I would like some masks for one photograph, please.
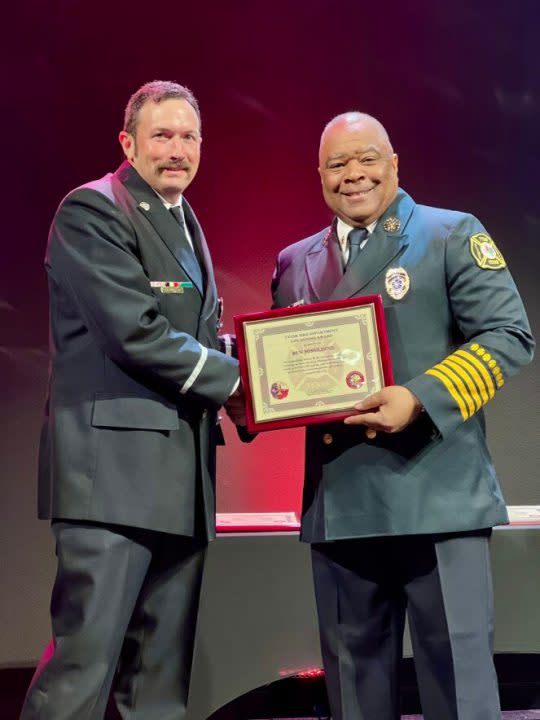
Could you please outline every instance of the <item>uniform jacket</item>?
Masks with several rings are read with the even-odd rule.
[[[503,259],[477,219],[468,214],[418,205],[402,189],[378,222],[366,245],[334,288],[327,272],[336,239],[334,225],[285,249],[278,256],[273,285],[274,307],[285,307],[302,300],[307,303],[374,294],[382,295],[395,383],[407,386],[419,399],[426,411],[401,433],[389,434],[379,432],[374,440],[366,440],[364,428],[334,423],[309,426],[306,435],[306,463],[303,502],[302,539],[313,542],[355,537],[452,532],[484,528],[507,522],[507,513],[486,443],[483,407],[520,367],[532,358],[533,342],[522,302]],[[393,299],[386,287],[387,273],[395,278],[398,267],[405,270],[411,286],[402,299]]]
[[[51,367],[46,419],[41,439],[39,481],[39,516],[114,523],[187,535],[213,535],[215,462],[216,409],[227,399],[238,376],[237,361],[220,352],[217,335],[218,301],[209,252],[201,229],[189,205],[184,201],[185,218],[203,264],[206,283],[197,285],[197,274],[189,248],[178,246],[179,224],[153,191],[127,162],[118,171],[73,191],[62,202],[53,221],[46,258],[50,299]],[[181,292],[163,292],[158,283],[192,283]]]

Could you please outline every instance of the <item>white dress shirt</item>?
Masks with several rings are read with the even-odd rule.
[[[349,255],[349,249],[348,236],[351,231],[356,228],[346,223],[340,218],[337,219],[337,234],[342,254],[344,267],[346,266]],[[366,227],[368,234],[360,246],[360,249],[363,249],[367,243],[376,226],[378,221],[376,220]]]

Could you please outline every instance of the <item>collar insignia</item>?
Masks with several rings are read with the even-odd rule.
[[[383,227],[385,231],[394,233],[399,231],[401,226],[400,220],[396,217],[392,216],[386,219],[383,223]]]

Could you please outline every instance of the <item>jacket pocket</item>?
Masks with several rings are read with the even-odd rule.
[[[94,428],[117,428],[151,430],[174,430],[180,427],[177,408],[158,399],[133,396],[113,397],[109,394],[96,393],[95,397],[91,423]]]

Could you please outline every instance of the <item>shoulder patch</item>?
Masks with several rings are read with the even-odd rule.
[[[475,233],[469,238],[471,254],[479,267],[483,269],[499,270],[506,267],[506,263],[501,253],[490,236],[485,233]]]

